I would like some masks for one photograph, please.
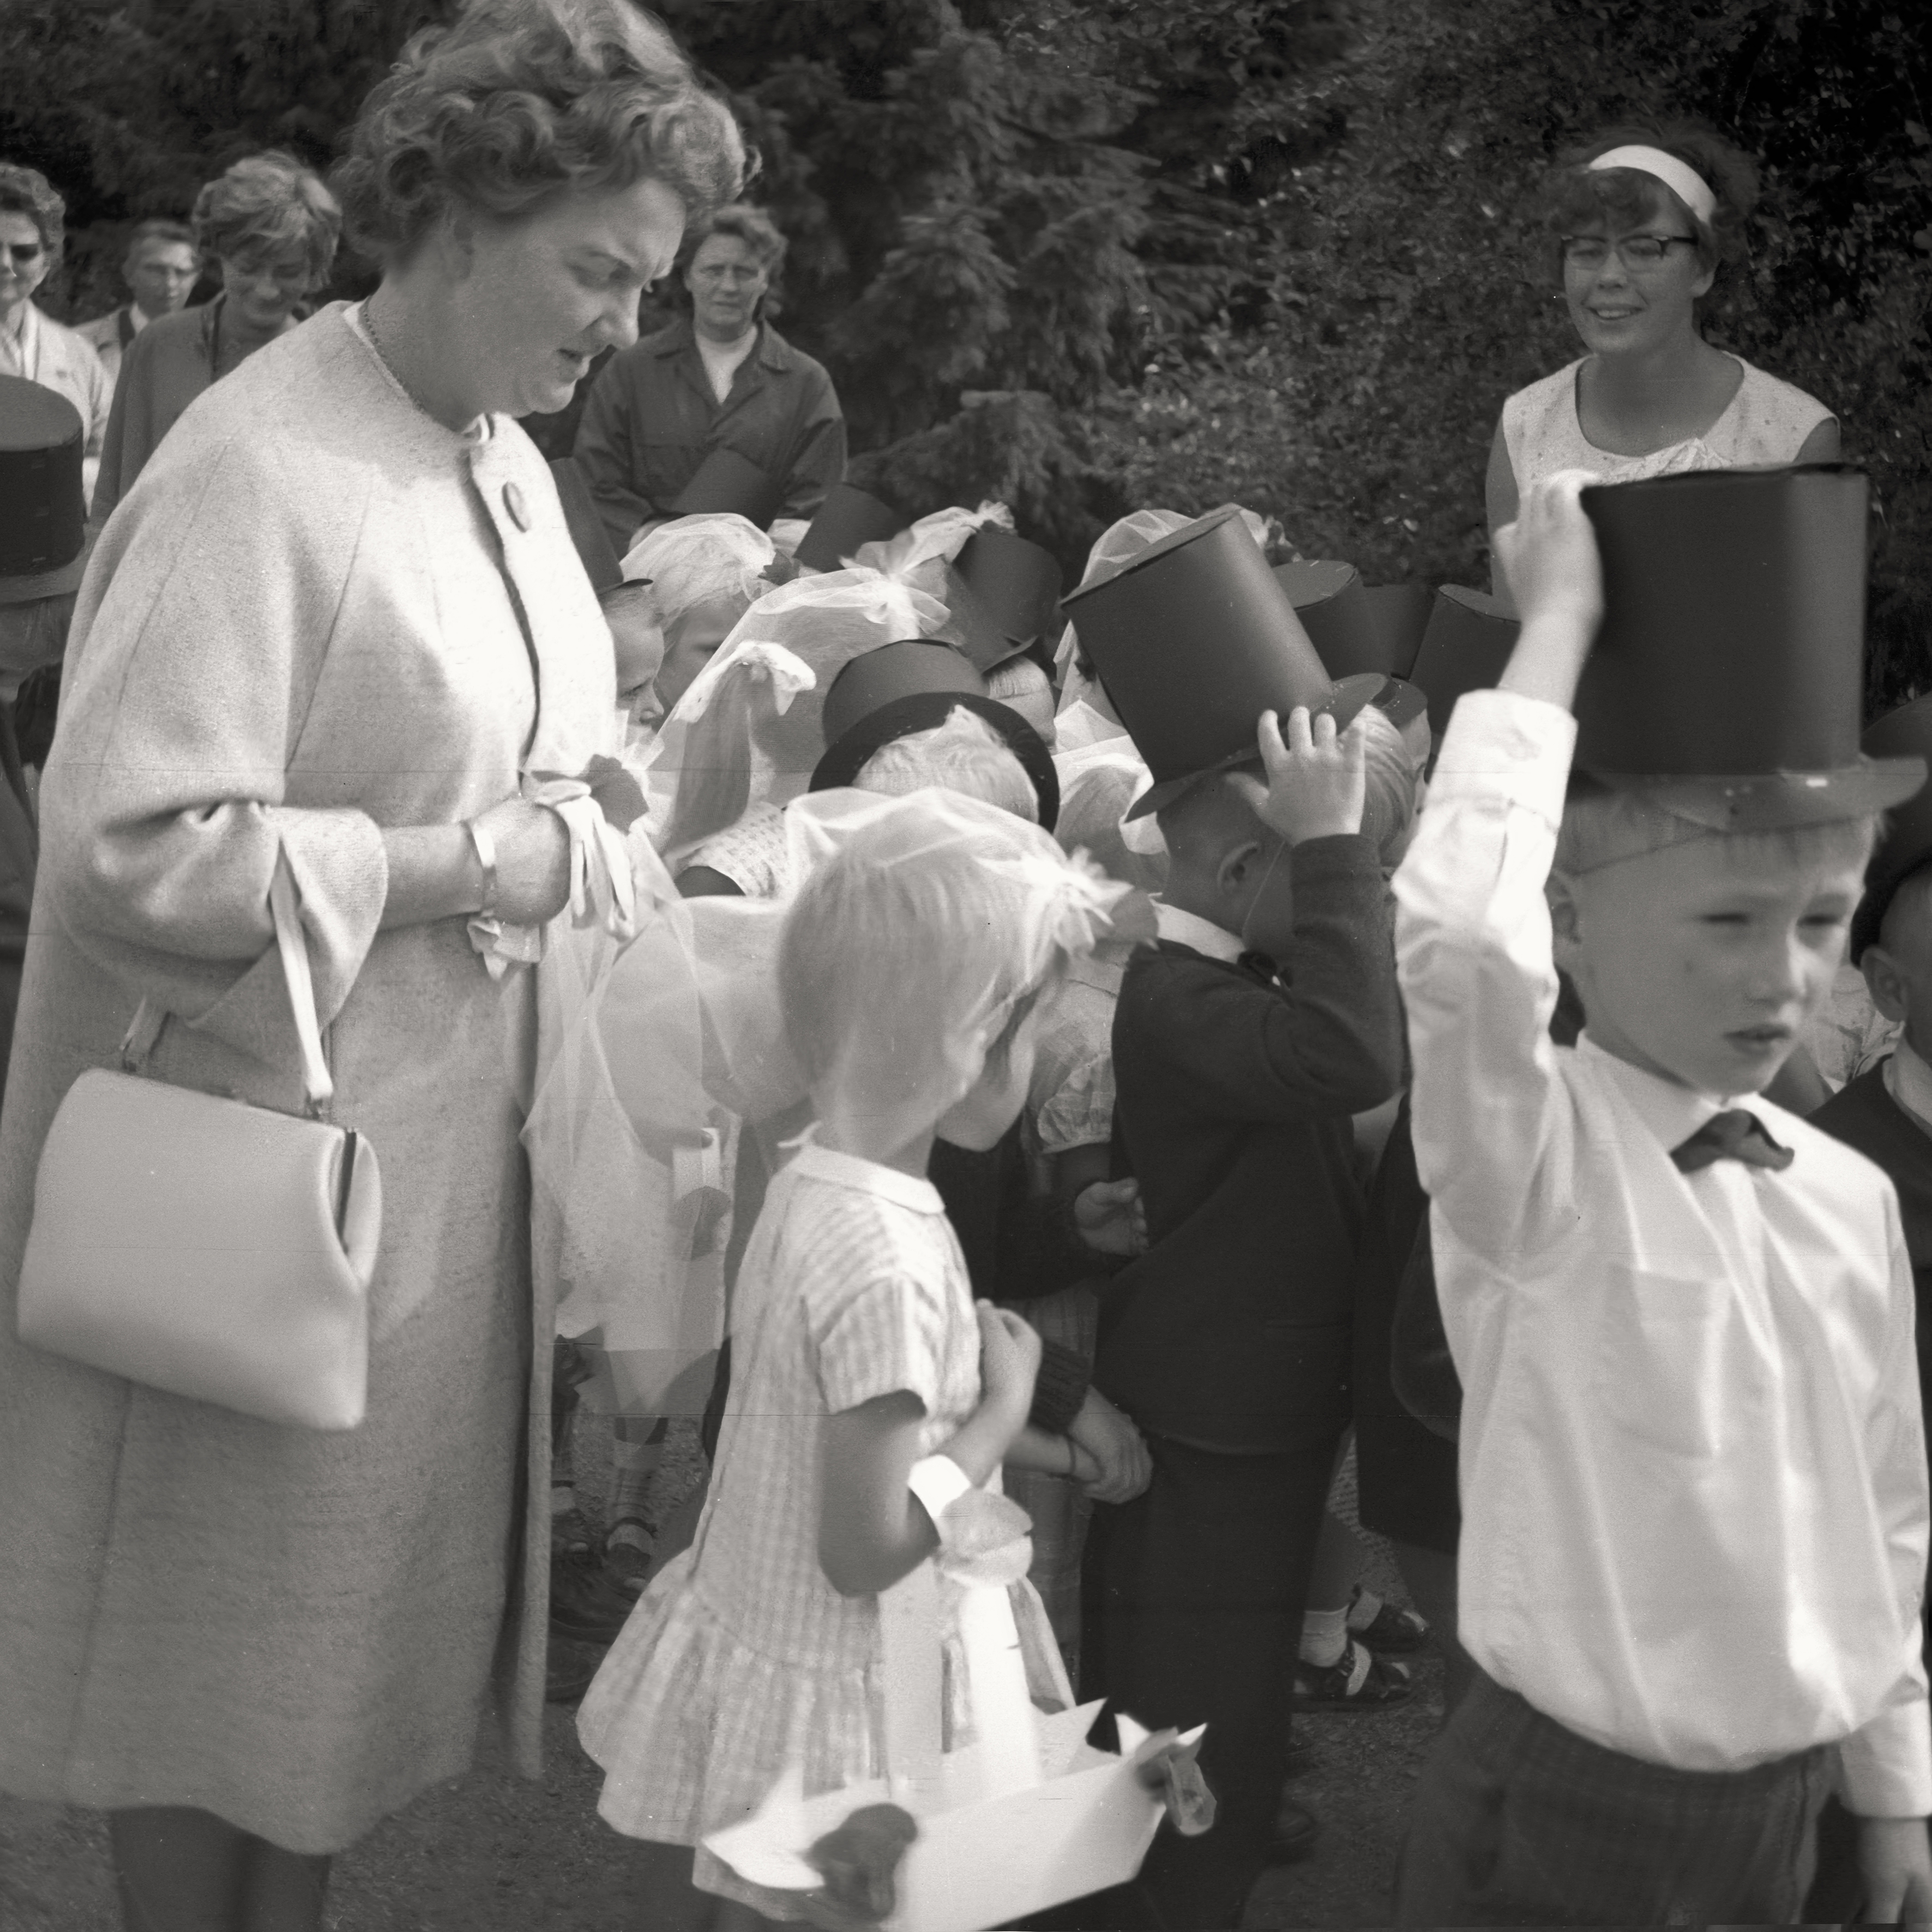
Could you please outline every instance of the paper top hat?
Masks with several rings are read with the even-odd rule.
[[[1439,741],[1459,698],[1467,691],[1495,687],[1513,650],[1521,626],[1502,599],[1462,586],[1444,586],[1437,591],[1409,677],[1426,693],[1431,730]]]
[[[82,468],[85,431],[79,412],[66,398],[35,382],[0,376],[0,603],[17,604],[76,590],[85,568],[86,505]]]
[[[1695,472],[1584,489],[1581,502],[1594,526],[1603,561],[1605,617],[1576,694],[1576,766],[1611,785],[1642,789],[1667,809],[1716,828],[1743,830],[1861,816],[1908,799],[1924,780],[1921,760],[1868,760],[1860,751],[1868,487],[1862,470],[1836,464],[1781,470]]]
[[[983,673],[1022,653],[1048,654],[1058,634],[1057,617],[1063,577],[1057,559],[1040,546],[997,527],[982,526],[965,543],[948,572],[948,604],[960,627],[967,654]],[[1051,675],[1049,654],[1042,663]]]
[[[968,658],[954,646],[928,638],[892,643],[851,660],[839,670],[826,694],[822,717],[828,748],[812,773],[809,789],[816,791],[851,785],[871,755],[889,743],[941,724],[953,709],[962,706],[987,722],[1018,760],[1034,787],[1042,827],[1052,832],[1057,822],[1060,796],[1057,770],[1043,740],[1016,711],[987,697],[985,680]]]
[[[1256,760],[1256,729],[1262,712],[1273,709],[1283,720],[1297,705],[1332,716],[1340,729],[1378,694],[1386,680],[1374,672],[1332,682],[1282,586],[1235,509],[1198,519],[1143,551],[1111,578],[1072,593],[1066,602],[1085,652],[1156,782],[1130,808],[1130,819],[1161,808],[1199,776]]]
[[[1886,911],[1899,885],[1932,857],[1932,784],[1894,806],[1867,871],[1867,891],[1852,921],[1851,955],[1855,963],[1867,946],[1876,941]],[[1864,733],[1861,747],[1867,757],[1880,760],[1915,758],[1932,762],[1932,695],[1910,701],[1875,722]]]
[[[622,567],[574,458],[554,459],[550,464],[567,527],[594,592],[600,596],[624,580]]]
[[[1391,675],[1404,679],[1412,678],[1416,660],[1436,599],[1432,587],[1418,582],[1368,587],[1363,594],[1376,632],[1382,661]]]
[[[668,508],[674,517],[712,512],[729,512],[740,514],[761,530],[769,527],[782,502],[782,485],[762,468],[735,450],[721,446],[711,451]]]
[[[894,506],[854,485],[842,482],[832,486],[794,553],[798,562],[810,568],[827,572],[839,568],[866,543],[888,541],[907,526],[907,520]]]
[[[1408,668],[1391,661],[1358,571],[1354,566],[1338,561],[1299,561],[1274,567],[1330,676],[1337,677],[1373,672],[1400,676]]]

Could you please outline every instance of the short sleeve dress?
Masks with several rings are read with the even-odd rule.
[[[688,1845],[751,1814],[791,1757],[802,1760],[808,1794],[880,1774],[878,1599],[840,1595],[818,1564],[821,1436],[826,1418],[897,1390],[911,1390],[926,1406],[919,1453],[936,1451],[969,1417],[980,1401],[979,1331],[964,1261],[938,1192],[929,1181],[807,1142],[772,1182],[740,1273],[733,1333],[740,1354],[710,1495],[693,1545],[653,1580],[607,1658],[579,1711],[579,1737],[606,1774],[598,1810],[620,1832],[660,1842]],[[798,1900],[747,1886],[700,1846],[694,1871],[698,1885],[782,1919],[797,1915]],[[1036,1598],[1022,1585],[1014,1605],[1032,1675],[1068,1696]],[[967,1734],[956,1633],[946,1620],[950,1744]]]
[[[1502,421],[1505,445],[1520,494],[1541,478],[1564,469],[1581,468],[1615,483],[1694,470],[1779,466],[1794,461],[1808,436],[1832,413],[1808,393],[1732,356],[1743,372],[1740,386],[1726,410],[1705,433],[1637,458],[1602,450],[1586,440],[1576,410],[1576,386],[1586,356],[1513,394],[1504,404]]]

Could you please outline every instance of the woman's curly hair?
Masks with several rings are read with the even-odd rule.
[[[1544,185],[1540,214],[1560,274],[1561,238],[1602,223],[1624,228],[1668,212],[1680,213],[1697,238],[1700,262],[1708,270],[1738,260],[1746,250],[1746,224],[1759,199],[1757,166],[1750,157],[1702,122],[1687,118],[1624,124],[1604,129],[1581,145],[1561,154]],[[1710,185],[1716,204],[1709,222],[1700,218],[1663,182],[1640,170],[1619,167],[1591,172],[1589,161],[1618,147],[1636,145],[1654,146],[1685,164]]]
[[[190,217],[194,244],[205,257],[249,262],[259,257],[301,254],[308,269],[311,288],[327,280],[340,236],[343,210],[320,177],[284,151],[268,150],[240,159],[199,191]]]
[[[352,240],[380,260],[406,254],[454,203],[506,218],[524,214],[560,192],[587,187],[622,188],[646,177],[663,181],[696,216],[736,197],[746,173],[744,144],[727,106],[703,84],[663,25],[628,0],[472,0],[452,26],[420,32],[365,102],[334,177]]]
[[[50,268],[58,265],[64,245],[64,201],[43,174],[33,168],[0,161],[0,213],[24,214],[34,222]]]
[[[684,280],[704,242],[718,235],[740,242],[749,250],[769,279],[766,295],[761,300],[760,314],[775,316],[780,310],[778,284],[788,248],[787,238],[763,208],[738,202],[716,208],[688,221],[669,279],[669,298],[687,310],[692,304]]]

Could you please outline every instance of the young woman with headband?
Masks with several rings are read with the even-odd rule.
[[[1771,466],[1834,459],[1840,452],[1838,422],[1817,400],[1703,340],[1696,310],[1723,266],[1742,254],[1744,224],[1757,198],[1756,168],[1747,155],[1706,129],[1682,122],[1652,128],[1610,128],[1561,160],[1545,187],[1543,211],[1570,320],[1587,352],[1563,368],[1516,392],[1505,401],[1492,444],[1486,492],[1491,532],[1514,519],[1520,494],[1540,476],[1564,468],[1587,468],[1613,482],[1700,468]]]

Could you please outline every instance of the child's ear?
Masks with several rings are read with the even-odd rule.
[[[1904,1023],[1910,1018],[1908,982],[1896,961],[1881,944],[1869,945],[1862,955],[1859,967],[1875,1007],[1886,1019]]]
[[[1216,867],[1216,881],[1218,889],[1226,896],[1239,896],[1253,884],[1266,856],[1261,841],[1245,842],[1225,854]]]
[[[1582,916],[1575,881],[1568,874],[1552,871],[1546,881],[1546,896],[1552,917],[1554,960],[1558,967],[1575,980],[1582,944]]]

